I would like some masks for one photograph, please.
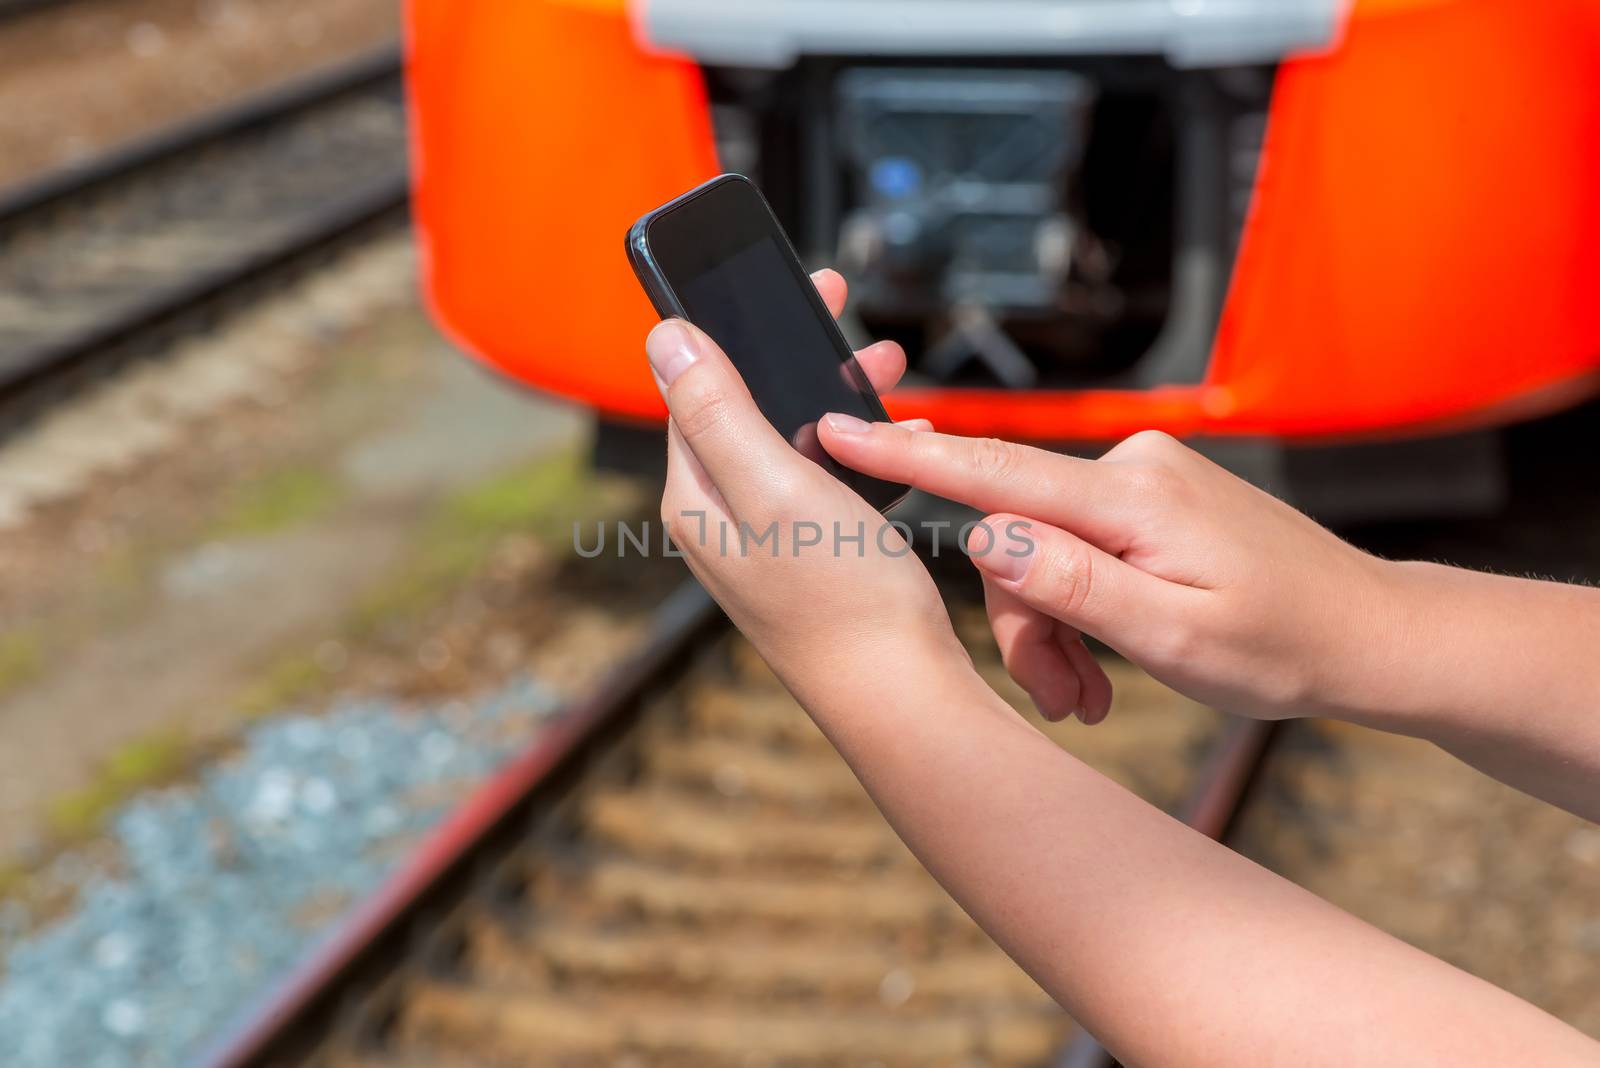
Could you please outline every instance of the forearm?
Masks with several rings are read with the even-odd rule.
[[[1423,563],[1387,564],[1394,623],[1390,633],[1375,637],[1364,697],[1348,718],[1385,730],[1426,738],[1510,785],[1595,821],[1600,816],[1600,589],[1512,578]]]
[[[1536,1010],[1377,931],[1182,826],[1077,761],[1021,720],[964,666],[908,675],[910,683],[891,687],[844,672],[809,672],[797,692],[912,850],[972,916],[1060,1002],[1125,1060],[1137,1064],[1492,1063],[1561,1063],[1595,1055],[1587,1040]]]

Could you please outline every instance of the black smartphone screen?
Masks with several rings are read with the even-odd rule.
[[[628,242],[634,265],[661,313],[683,315],[715,340],[741,373],[761,411],[787,440],[882,511],[906,495],[904,486],[873,479],[838,465],[819,445],[815,425],[825,412],[844,412],[869,421],[888,419],[884,409],[764,200],[747,178],[725,175],[644,217]]]

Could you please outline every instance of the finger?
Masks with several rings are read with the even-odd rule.
[[[645,344],[652,368],[663,387],[671,417],[685,447],[700,464],[710,484],[719,491],[731,515],[737,517],[768,499],[773,492],[794,481],[796,466],[805,463],[759,411],[741,377],[713,340],[684,320],[668,319],[656,325]]]
[[[724,499],[699,460],[688,446],[675,422],[669,418],[667,433],[667,468],[663,500],[663,511],[677,512],[680,519],[691,519],[694,512],[704,512],[709,521],[725,519],[728,513]]]
[[[829,414],[819,429],[820,442],[836,460],[862,473],[884,480],[906,484],[987,512],[1021,513],[1071,530],[1113,554],[1126,550],[1134,525],[1137,487],[1121,468],[992,439],[975,439],[935,433],[919,433],[882,422],[866,423]]]
[[[1078,713],[1080,702],[1080,679],[1055,637],[1056,621],[1024,603],[1012,593],[984,577],[985,604],[992,630],[1009,674],[1030,696],[1046,721],[1058,722]]]
[[[880,341],[856,351],[855,355],[875,389],[881,393],[892,389],[904,375],[907,363],[903,348],[894,341]],[[847,301],[848,285],[843,276],[830,268],[823,268],[811,274],[812,281],[833,317],[837,319],[843,312]]]
[[[1079,714],[1084,724],[1092,726],[1104,720],[1111,709],[1113,689],[1109,678],[1076,629],[1062,623],[1057,623],[1056,641],[1080,682],[1079,703]]]
[[[1167,581],[1140,570],[1065,530],[1009,513],[988,516],[970,535],[967,550],[975,565],[1000,588],[1015,595],[1022,602],[1082,632],[1092,634],[1136,661],[1159,652],[1154,643],[1165,639],[1164,628],[1195,618],[1205,592]]]
[[[847,301],[848,285],[843,276],[831,268],[821,268],[809,276],[832,316],[836,319],[842,314]]]
[[[707,572],[703,559],[705,549],[728,521],[725,502],[669,418],[666,481],[661,503],[661,514],[668,536],[692,574],[709,589],[714,589],[715,574]]]
[[[868,345],[855,353],[856,358],[876,391],[886,393],[898,383],[906,371],[907,361],[903,348],[897,342],[885,340]]]
[[[933,430],[933,425],[931,420],[923,418],[916,418],[898,421],[896,425],[914,432],[927,432]]]

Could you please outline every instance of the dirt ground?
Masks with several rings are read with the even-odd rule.
[[[604,579],[588,572],[567,583],[577,604],[561,601],[555,574],[570,551],[570,519],[586,508],[625,512],[640,500],[637,486],[587,478],[580,461],[588,421],[578,413],[495,381],[442,343],[413,301],[408,280],[386,312],[328,335],[306,364],[265,397],[230,405],[191,424],[166,454],[110,476],[0,537],[0,861],[28,866],[66,837],[82,836],[117,796],[225,741],[245,719],[330,687],[399,690],[480,686],[532,662],[556,683],[581,681],[582,670],[562,663],[579,646],[602,659],[630,637],[618,613],[653,591],[633,578],[635,597],[612,589],[600,598],[580,586]],[[526,617],[544,612],[565,617],[561,640],[530,650],[540,631]],[[223,362],[251,343],[249,324],[215,342]]]
[[[43,170],[68,164],[106,146],[220,105],[240,95],[397,38],[400,5],[392,0],[320,0],[316,5],[285,0],[77,0],[73,4],[36,13],[0,27],[0,188]]]

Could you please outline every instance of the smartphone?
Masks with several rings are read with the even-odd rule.
[[[883,405],[802,266],[786,234],[755,184],[742,175],[726,174],[709,181],[641,217],[628,234],[627,249],[633,269],[660,316],[686,318],[717,342],[743,377],[760,411],[795,448],[850,487],[881,512],[905,498],[909,487],[865,476],[836,463],[819,444],[816,424],[827,411],[848,413],[869,421],[888,421]]]

